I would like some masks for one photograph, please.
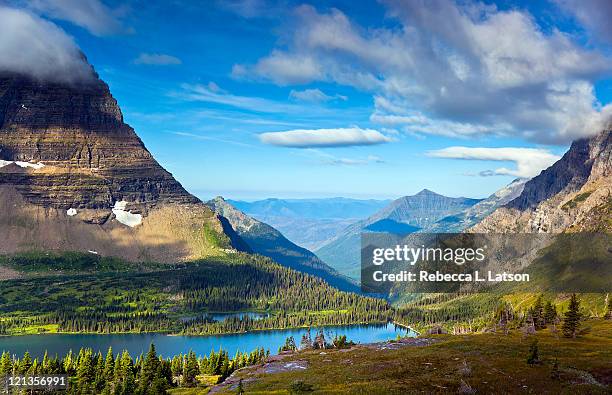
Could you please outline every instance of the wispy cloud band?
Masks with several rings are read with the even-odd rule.
[[[427,156],[439,158],[469,160],[494,161],[506,161],[515,162],[517,169],[500,168],[492,170],[487,170],[480,172],[480,176],[503,175],[509,175],[524,178],[530,178],[538,175],[540,171],[548,167],[561,158],[544,149],[507,147],[498,148],[468,147],[456,146],[427,152]]]
[[[362,129],[358,127],[353,127],[349,128],[323,129],[310,129],[312,130],[301,129],[279,132],[270,132],[259,134],[260,141],[267,144],[284,147],[299,148],[343,147],[354,146],[361,146],[381,144],[393,141],[393,139],[376,130],[370,129]]]

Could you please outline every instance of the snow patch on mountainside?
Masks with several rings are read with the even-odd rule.
[[[7,166],[14,163],[15,164],[20,167],[25,168],[32,168],[37,170],[43,168],[45,165],[41,162],[33,163],[29,162],[17,161],[12,161],[0,160],[0,168]]]
[[[129,202],[123,201],[116,201],[112,211],[118,221],[123,224],[132,227],[139,226],[142,222],[142,214],[134,214],[126,210],[127,204]]]

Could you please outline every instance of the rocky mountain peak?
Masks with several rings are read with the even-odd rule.
[[[590,180],[608,176],[612,173],[612,133],[609,129],[601,132],[593,137],[580,139],[572,143],[570,148],[561,159],[547,169],[543,170],[540,175],[527,182],[521,195],[511,202],[508,206],[521,210],[535,207],[541,202],[563,192],[568,193],[578,190]]]
[[[570,148],[561,159],[526,183],[521,194],[505,206],[498,209],[471,230],[478,232],[536,232],[555,233],[569,231],[587,231],[608,232],[612,230],[611,214],[612,204],[612,131],[608,128],[591,137],[580,139],[572,143]]]
[[[428,189],[423,189],[414,196],[421,196],[425,197],[430,196],[442,196]]]
[[[40,206],[67,209],[111,209],[117,201],[126,201],[131,210],[145,213],[160,202],[194,203],[200,201],[190,194],[165,170],[156,161],[130,126],[123,122],[123,116],[117,102],[111,94],[107,85],[98,78],[86,83],[43,82],[23,75],[1,72],[0,77],[0,161],[0,183],[17,189],[24,197],[26,201]],[[1,166],[9,162],[35,164],[39,166]]]

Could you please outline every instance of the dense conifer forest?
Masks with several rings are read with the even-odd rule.
[[[64,391],[55,391],[70,394],[103,394],[108,395],[149,394],[153,395],[166,394],[168,389],[175,387],[197,387],[203,375],[220,382],[236,370],[246,366],[261,363],[269,356],[269,351],[260,348],[249,353],[239,353],[230,357],[226,351],[211,351],[208,356],[198,357],[193,351],[167,358],[158,355],[152,343],[146,355],[132,356],[126,350],[116,355],[110,347],[105,355],[88,348],[81,348],[78,353],[70,352],[63,357],[46,355],[41,359],[33,359],[27,351],[21,358],[11,356],[7,351],[0,356],[0,377],[13,376],[28,376],[68,375],[68,389]]]
[[[213,334],[262,329],[342,324],[388,322],[392,317],[392,310],[387,301],[340,291],[330,286],[321,279],[282,267],[263,257],[237,254],[230,259],[221,261],[212,260],[165,268],[156,266],[150,271],[105,271],[94,273],[70,272],[69,260],[62,260],[62,272],[52,272],[53,262],[31,264],[27,266],[39,269],[25,278],[2,282],[0,290],[0,334],[10,334],[52,332],[84,332],[107,333],[132,332],[161,332],[195,334]],[[229,312],[233,311],[261,311],[269,313],[265,319],[232,318],[216,323],[206,316],[206,312]],[[117,267],[115,263],[104,267]]]

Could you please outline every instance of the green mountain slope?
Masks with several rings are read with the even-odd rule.
[[[228,220],[232,227],[252,252],[268,257],[286,267],[323,278],[332,285],[342,290],[355,292],[360,291],[356,285],[320,260],[315,254],[291,242],[278,231],[269,225],[252,218],[235,208],[220,196],[206,203],[212,210]]]

